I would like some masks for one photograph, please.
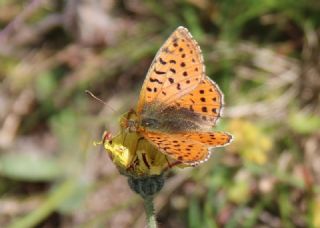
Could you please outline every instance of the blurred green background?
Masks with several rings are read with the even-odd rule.
[[[197,168],[179,170],[175,169],[170,172],[165,186],[156,199],[156,208],[160,227],[320,227],[320,41],[320,2],[316,0],[301,1],[293,0],[189,0],[163,1],[149,0],[74,0],[64,1],[34,0],[30,1],[12,0],[1,0],[0,6],[0,227],[145,227],[145,216],[141,199],[130,191],[125,178],[119,174],[102,148],[93,145],[93,141],[100,140],[104,128],[116,135],[120,115],[134,106],[147,70],[157,50],[173,30],[181,25],[188,28],[200,45],[203,52],[208,76],[217,82],[225,95],[225,105],[224,116],[216,128],[227,131],[235,136],[235,141],[228,147],[215,150],[211,159]],[[109,104],[107,108],[85,94],[87,88]]]

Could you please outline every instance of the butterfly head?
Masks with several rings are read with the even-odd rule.
[[[129,131],[130,132],[137,132],[138,130],[138,119],[137,115],[134,110],[132,110],[128,112],[121,116],[120,121],[120,125],[122,129],[125,129]]]

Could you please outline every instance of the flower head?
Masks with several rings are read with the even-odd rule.
[[[118,169],[120,173],[128,177],[128,182],[131,189],[141,195],[142,197],[151,196],[160,191],[164,184],[164,180],[163,173],[175,164],[168,158],[145,139],[138,134],[139,133],[122,131],[119,134],[112,138],[111,133],[105,133],[103,139],[103,145],[109,156]]]
[[[128,121],[126,113],[120,119],[121,132],[113,137],[110,133],[106,132],[104,134],[102,143],[109,156],[118,169],[121,174],[127,176],[130,188],[142,196],[151,196],[160,191],[164,183],[164,173],[172,167],[177,166],[182,168],[188,166],[172,159],[164,154],[160,151],[140,134],[134,131],[129,131],[136,126],[132,125],[135,121],[131,121],[134,116]]]
[[[108,152],[109,156],[119,170],[121,174],[128,176],[139,177],[143,177],[157,175],[162,175],[166,171],[173,166],[177,165],[179,167],[188,167],[185,165],[179,164],[175,161],[171,159],[161,152],[154,146],[145,139],[139,134],[135,132],[128,132],[124,130],[114,137],[112,137],[110,133],[105,133],[103,143],[105,150]]]

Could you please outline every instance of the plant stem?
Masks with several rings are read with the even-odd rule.
[[[147,221],[147,227],[150,228],[157,228],[156,217],[155,218],[154,208],[153,197],[151,196],[146,196],[144,199],[144,204],[146,213]]]
[[[34,210],[21,218],[14,219],[11,224],[8,225],[8,227],[13,228],[25,228],[36,227],[46,218],[54,211],[64,202],[72,196],[76,194],[78,190],[79,186],[75,181],[71,180],[67,180],[59,185],[52,193],[47,196],[41,205],[40,205]]]

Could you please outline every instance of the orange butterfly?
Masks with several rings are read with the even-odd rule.
[[[156,55],[150,67],[143,85],[136,110],[130,111],[124,121],[122,121],[121,126],[129,131],[139,133],[159,150],[163,153],[176,160],[185,164],[192,165],[196,165],[205,161],[210,157],[211,148],[215,147],[224,146],[231,142],[232,138],[230,134],[223,132],[212,132],[211,129],[215,124],[221,114],[223,103],[223,95],[219,88],[210,78],[205,75],[205,67],[203,61],[203,57],[199,46],[185,27],[178,27],[163,45]]]

